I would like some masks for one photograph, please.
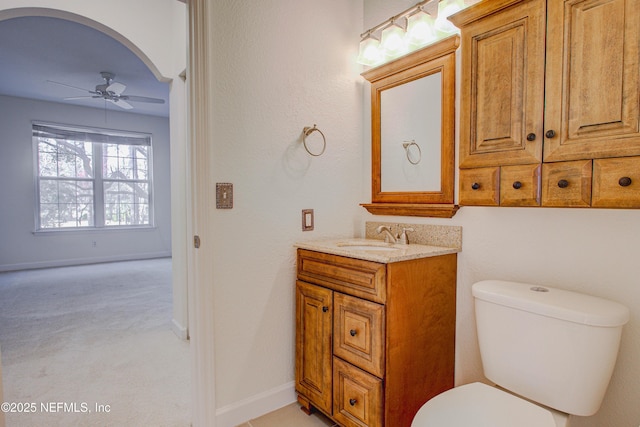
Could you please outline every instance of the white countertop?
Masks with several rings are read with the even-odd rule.
[[[460,252],[459,248],[453,247],[432,246],[416,244],[407,244],[409,245],[385,243],[383,240],[359,238],[345,238],[343,239],[337,239],[296,242],[293,246],[303,249],[382,263],[390,263],[400,261],[450,254]],[[367,249],[362,246],[369,246],[373,248]],[[384,250],[385,248],[393,249],[395,250]]]

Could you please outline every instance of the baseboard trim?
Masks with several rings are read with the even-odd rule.
[[[295,386],[295,381],[287,383],[240,401],[223,407],[216,410],[216,427],[235,427],[250,420],[283,407],[296,401]]]
[[[171,327],[173,332],[177,335],[180,339],[185,341],[188,340],[188,333],[187,328],[179,323],[176,319],[172,319]]]
[[[161,258],[171,257],[171,251],[161,251],[163,252],[143,253],[139,254],[121,255],[98,257],[59,260],[41,261],[0,265],[0,272],[24,270],[45,268],[60,267],[91,264],[112,262],[127,261]]]

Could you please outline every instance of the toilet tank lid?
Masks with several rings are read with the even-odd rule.
[[[501,305],[541,315],[581,324],[605,327],[615,327],[623,325],[629,321],[629,309],[621,304],[601,298],[551,287],[499,280],[486,280],[475,283],[472,287],[472,293],[475,298]]]

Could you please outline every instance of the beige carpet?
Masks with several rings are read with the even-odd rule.
[[[14,405],[13,409],[24,412],[6,412],[7,427],[52,426],[189,426],[190,412],[189,397],[189,356],[188,343],[179,339],[171,330],[171,259],[158,259],[16,272],[0,273],[0,340],[5,401]]]

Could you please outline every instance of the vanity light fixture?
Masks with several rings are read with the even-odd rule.
[[[382,62],[382,54],[380,48],[380,41],[376,38],[372,36],[369,31],[362,40],[360,44],[359,50],[359,54],[357,62],[361,64],[369,66],[373,66]]]
[[[470,5],[478,2],[480,0],[423,0],[397,15],[361,34],[361,40],[357,62],[367,66],[377,66],[417,49],[449,36],[460,31],[446,18]],[[380,39],[375,36],[376,32],[381,32]]]
[[[437,38],[434,28],[434,21],[433,17],[422,10],[420,7],[416,12],[407,18],[407,40],[410,46],[420,47],[435,41]]]
[[[406,34],[405,30],[396,23],[393,20],[390,25],[383,30],[380,43],[385,57],[390,58],[394,58],[402,55],[408,52],[408,44],[405,36]]]

